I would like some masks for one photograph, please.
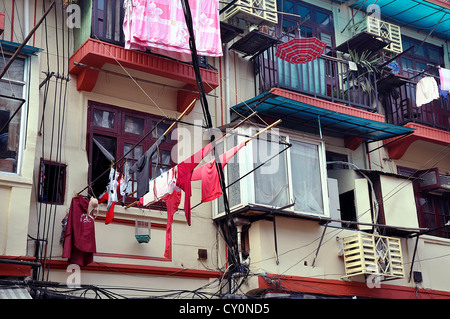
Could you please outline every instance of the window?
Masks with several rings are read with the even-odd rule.
[[[288,136],[283,135],[281,139],[278,135],[272,135],[263,133],[249,143],[237,153],[236,163],[226,165],[226,185],[234,184],[228,190],[230,208],[244,207],[248,204],[273,208],[283,208],[291,212],[324,216],[329,214],[327,203],[326,167],[324,146],[321,141],[292,135]],[[243,127],[238,131],[243,136],[253,136],[257,132],[253,129]],[[223,205],[221,198],[218,203],[218,211],[220,215],[223,211]],[[289,149],[283,139],[292,144]],[[233,145],[226,145],[228,149],[239,142],[235,141]],[[234,183],[238,179],[239,183]]]
[[[301,18],[287,15],[280,15],[279,20],[283,22],[276,27],[276,33],[277,37],[283,37],[282,40],[287,41],[293,38],[302,38],[315,37],[327,43],[327,50],[330,50],[334,45],[334,28],[332,12],[302,1],[296,1],[278,0],[278,9],[283,12],[290,13],[300,16]]]
[[[427,181],[423,181],[419,179],[413,182],[418,217],[419,223],[419,227],[432,229],[436,230],[428,234],[446,238],[450,238],[450,230],[448,227],[444,227],[447,222],[450,221],[450,197],[448,193],[437,194],[432,191],[427,191]],[[415,176],[424,177],[424,171],[419,171],[405,167],[398,167],[398,173],[407,176]],[[425,172],[432,174],[435,169],[425,170]],[[433,183],[431,179],[431,184]]]
[[[316,37],[327,44],[325,52],[326,54],[335,46],[333,18],[332,12],[310,4],[300,1],[284,1],[278,1],[278,7],[280,11],[295,14],[301,18],[288,15],[280,15],[279,18],[280,23],[275,27],[275,36],[283,42],[298,38],[307,38]],[[276,64],[278,83],[279,86],[293,90],[321,96],[327,96],[327,87],[332,70],[327,67],[326,61],[321,58],[302,64],[292,64],[282,59],[276,58]]]
[[[110,168],[111,164],[124,156],[124,160],[116,164],[118,169],[121,173],[126,160],[130,166],[134,165],[159,137],[164,133],[171,123],[166,123],[162,122],[153,130],[152,130],[161,118],[157,116],[91,101],[89,101],[88,120],[88,144],[90,169],[89,174],[89,182],[96,180],[91,187],[91,191],[97,198],[106,190],[109,174],[105,173]],[[153,155],[150,177],[158,175],[176,164],[171,160],[171,151],[176,142],[169,133],[166,142],[162,143],[157,153]],[[127,193],[131,193],[137,190],[137,186],[135,176],[133,176],[128,187]],[[146,134],[152,131],[143,141],[139,142]],[[127,201],[135,201],[131,195]]]
[[[17,57],[12,64],[2,79],[0,79],[0,172],[20,173],[19,169],[22,154],[21,153],[23,148],[26,116],[25,117],[26,108],[24,105],[27,94],[27,64],[25,58]],[[9,60],[11,56],[6,55],[0,57],[0,69],[3,69],[5,65]]]
[[[66,181],[66,165],[52,162],[41,159],[40,170],[39,198],[39,202],[52,204],[56,204],[60,205],[64,204],[65,187]]]
[[[439,65],[444,66],[444,57],[442,48],[428,43],[422,43],[418,40],[403,36],[402,39],[403,50],[406,50],[411,47],[415,46],[414,48],[404,54],[400,60],[400,64],[403,75],[412,76],[422,71],[428,70],[427,73],[438,76],[438,72],[437,68],[431,68],[426,64],[430,63],[435,65]]]

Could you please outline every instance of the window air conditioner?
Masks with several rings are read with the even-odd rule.
[[[270,26],[276,25],[278,23],[277,12],[276,14],[277,9],[276,0],[237,0],[233,5],[224,12],[224,19],[226,20],[230,18],[235,16],[242,19],[255,24],[259,24],[263,22]]]
[[[385,236],[381,236],[368,233],[359,232],[350,236],[342,238],[343,255],[345,267],[345,274],[342,278],[349,278],[362,275],[367,275],[380,276],[380,280],[405,278],[405,274],[403,264],[402,252],[400,239]]]
[[[441,195],[446,193],[450,193],[450,176],[439,174],[439,170],[436,168],[432,168],[434,169],[425,170],[417,172],[416,175],[420,178],[419,185],[420,190],[423,191],[434,194]]]

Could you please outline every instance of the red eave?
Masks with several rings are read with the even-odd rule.
[[[346,281],[340,280],[323,279],[308,277],[293,276],[272,274],[265,276],[258,276],[259,289],[271,292],[294,292],[316,294],[323,294],[333,296],[353,296],[370,298],[393,299],[450,299],[450,292],[427,289],[415,288],[414,287],[385,284],[382,281],[379,288],[375,287],[370,288],[367,283]]]
[[[120,63],[123,67],[133,69],[186,83],[183,89],[197,90],[196,78],[193,67],[191,65],[142,52],[133,50],[128,50],[122,47],[105,42],[93,39],[89,39],[69,58],[69,73],[77,76],[77,89],[81,91],[91,91],[94,87],[97,81],[99,71],[94,69],[101,69],[105,63],[115,64],[116,65]],[[219,81],[218,72],[213,70],[201,69],[201,76],[206,93],[209,93],[219,85]],[[180,90],[178,93],[178,109],[182,111],[193,99],[199,96],[195,93],[186,93],[186,90]],[[88,66],[92,68],[75,65],[74,61]]]
[[[345,104],[336,103],[321,99],[286,90],[278,88],[274,88],[270,90],[270,93],[287,98],[300,102],[332,111],[362,118],[374,121],[382,122],[386,121],[384,115],[376,113],[366,111],[352,107],[344,105]]]
[[[386,140],[385,143],[389,153],[389,158],[394,159],[400,159],[405,153],[408,149],[410,145],[414,142],[419,140],[445,146],[450,144],[450,132],[438,129],[415,123],[407,123],[404,127],[414,128],[415,130],[412,134],[400,139],[394,139]]]
[[[426,2],[429,2],[440,6],[444,8],[450,8],[450,0],[426,0]]]
[[[382,114],[370,112],[341,104],[332,102],[325,100],[313,97],[290,91],[278,88],[274,88],[270,90],[270,94],[271,93],[300,102],[310,105],[318,107],[335,112],[353,116],[373,121],[381,122],[385,122],[385,118]],[[363,139],[358,137],[346,137],[345,140],[345,146],[351,150],[355,150],[363,143]]]

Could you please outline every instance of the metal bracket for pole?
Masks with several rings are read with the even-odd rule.
[[[279,265],[278,247],[277,242],[276,222],[276,217],[274,213],[273,216],[273,225],[274,237],[274,241],[276,257],[276,264]]]
[[[325,225],[320,241],[318,246],[316,252],[315,256],[313,260],[312,267],[314,267],[316,259],[318,255],[320,248],[322,244],[323,239],[327,229],[329,222],[328,220],[325,224]]]

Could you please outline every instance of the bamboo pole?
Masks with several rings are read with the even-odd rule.
[[[198,99],[194,99],[186,108],[180,115],[177,119],[178,120],[174,122],[171,125],[165,132],[163,135],[166,136],[173,128],[177,122],[178,121],[182,119],[184,116],[195,103],[197,100]],[[138,202],[139,201],[134,201],[134,202],[126,206],[125,209],[127,209],[137,204]],[[136,192],[136,191],[132,193],[132,194]]]
[[[267,127],[256,134],[252,137],[249,138],[244,142],[247,143],[254,138],[255,138],[264,132],[279,124],[282,120],[280,118],[279,120],[273,123]]]
[[[181,118],[184,117],[184,116],[190,108],[194,105],[197,100],[198,99],[194,99],[183,112],[178,118],[177,121],[174,122],[171,125],[165,132],[163,135],[166,136],[172,129]]]

